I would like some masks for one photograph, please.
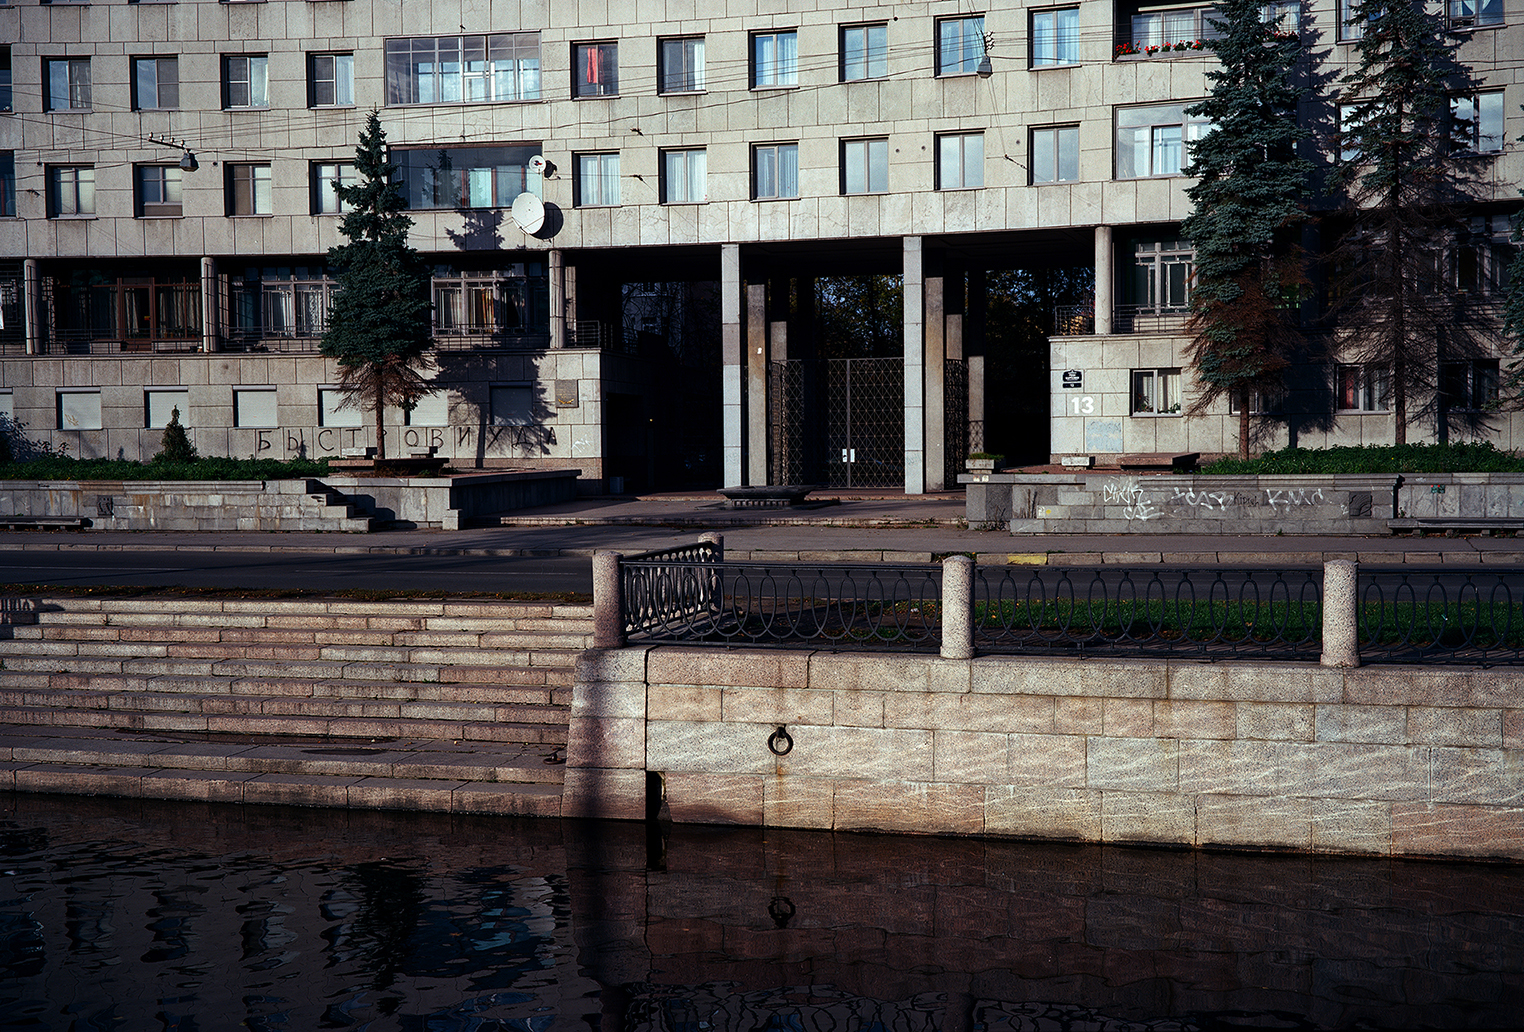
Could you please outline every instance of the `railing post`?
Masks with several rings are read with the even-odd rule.
[[[614,551],[596,551],[593,557],[593,621],[594,625],[593,644],[595,648],[605,649],[622,648],[625,644],[621,572],[620,567],[621,553]]]
[[[1350,559],[1325,561],[1322,612],[1323,649],[1320,662],[1325,667],[1353,668],[1360,666],[1358,634],[1358,564]]]
[[[724,562],[724,535],[716,532],[708,532],[700,536],[699,541],[703,543],[708,543],[714,546],[714,562]]]
[[[974,562],[970,556],[956,555],[943,559],[941,622],[942,633],[941,656],[946,659],[970,659],[974,657],[973,638],[973,614],[972,610]]]

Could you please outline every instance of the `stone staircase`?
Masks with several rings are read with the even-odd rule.
[[[558,815],[575,657],[592,643],[591,608],[566,604],[456,600],[365,602],[335,599],[251,600],[73,598],[60,596],[0,599],[0,790],[486,813]]]

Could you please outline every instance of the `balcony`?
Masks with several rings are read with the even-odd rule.
[[[1213,5],[1154,7],[1134,3],[1119,6],[1115,37],[1114,57],[1120,60],[1143,59],[1154,57],[1182,56],[1207,49],[1207,41],[1221,38],[1222,33],[1211,24],[1217,10]],[[1261,18],[1276,25],[1280,34],[1290,35],[1300,31],[1301,0],[1274,0],[1261,8]],[[1452,0],[1452,4],[1499,2],[1501,0]]]

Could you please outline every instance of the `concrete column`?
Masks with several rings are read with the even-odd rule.
[[[621,552],[613,551],[596,551],[593,558],[594,634],[593,648],[622,648],[625,643],[622,610],[622,587],[620,571]]]
[[[1321,665],[1342,668],[1352,668],[1360,666],[1358,634],[1358,563],[1348,560],[1332,560],[1325,563],[1322,608],[1323,651],[1320,659]]]
[[[23,266],[23,285],[22,309],[26,354],[33,355],[40,353],[41,331],[41,304],[39,271],[36,259],[25,259]]]
[[[1094,332],[1100,336],[1112,333],[1112,316],[1114,305],[1115,271],[1115,254],[1112,227],[1108,225],[1097,225],[1094,231],[1094,250],[1095,272],[1094,295]]]
[[[987,410],[985,387],[986,346],[985,335],[988,296],[986,271],[981,268],[968,271],[968,310],[964,325],[963,346],[968,366],[968,417],[970,425],[969,451],[973,452],[988,451],[986,426]]]
[[[903,239],[903,285],[904,427],[904,489],[907,496],[925,493],[926,483],[925,456],[927,451],[925,430],[924,295],[923,239],[918,236],[908,236]]]
[[[946,354],[944,276],[940,274],[925,277],[924,300],[924,399],[925,425],[924,484],[927,491],[942,491],[946,485],[945,454],[945,360]]]
[[[769,483],[767,378],[768,366],[767,341],[767,284],[763,282],[745,284],[746,306],[746,419],[747,423],[746,456],[747,485],[765,485]]]
[[[699,542],[711,544],[714,548],[716,556],[716,561],[722,562],[724,558],[724,535],[717,532],[710,531],[700,535]]]
[[[203,330],[202,331],[202,349],[206,354],[217,351],[220,338],[220,296],[216,262],[213,257],[203,256],[200,263]]]
[[[790,291],[791,281],[788,277],[776,278],[768,280],[767,302],[768,310],[768,356],[771,362],[787,361],[791,357],[789,347]]]
[[[965,660],[973,658],[973,592],[974,560],[967,555],[955,555],[943,559],[941,622],[942,634],[941,656],[945,659]]]
[[[741,323],[742,297],[739,244],[724,244],[721,249],[722,380],[722,410],[723,486],[738,486],[744,484],[744,434],[742,384],[742,327]]]
[[[558,248],[549,250],[547,271],[548,279],[549,345],[553,350],[566,347],[566,298],[564,252]]]

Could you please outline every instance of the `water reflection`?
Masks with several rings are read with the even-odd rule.
[[[655,835],[638,825],[0,796],[0,1029],[288,1029],[511,1030],[894,1032],[965,1030],[1512,1026],[1524,997],[1524,870],[1518,867],[1250,856],[686,827]]]

